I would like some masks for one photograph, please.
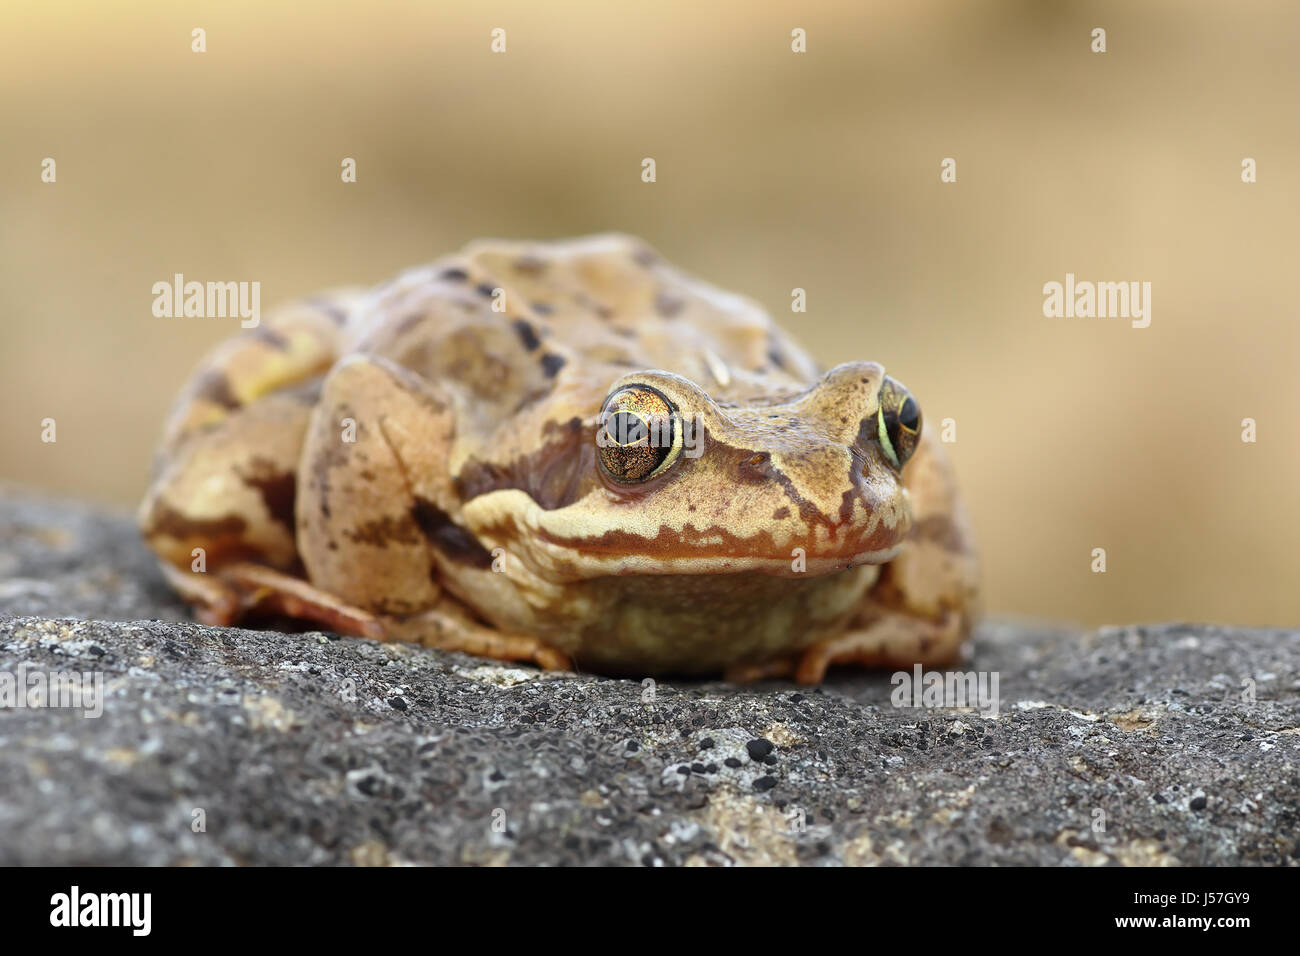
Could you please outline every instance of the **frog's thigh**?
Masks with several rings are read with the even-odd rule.
[[[255,560],[286,570],[295,566],[294,505],[295,474],[312,407],[310,396],[299,391],[284,391],[265,396],[233,411],[168,448],[137,515],[142,533],[161,559],[179,568],[189,568],[200,548],[208,572],[233,560]]]
[[[431,549],[420,519],[423,509],[448,506],[450,484],[446,470],[446,452],[451,442],[452,420],[449,406],[426,381],[384,359],[361,354],[345,357],[329,371],[309,424],[299,471],[296,511],[299,552],[311,583],[345,601],[383,615],[406,616],[433,606],[440,594]]]
[[[391,636],[448,651],[456,651],[500,660],[531,661],[546,670],[572,670],[572,663],[565,653],[531,636],[501,632],[475,620],[463,606],[451,596],[445,594],[436,607],[413,616],[398,620],[384,619],[385,630]]]
[[[925,666],[941,666],[958,660],[974,619],[978,602],[978,566],[970,530],[956,490],[952,471],[938,439],[929,433],[903,471],[913,516],[913,527],[903,553],[885,566],[852,625],[843,635],[805,650],[796,669],[796,679],[804,683],[818,683],[831,664],[853,663],[868,667],[903,668],[919,663]]]

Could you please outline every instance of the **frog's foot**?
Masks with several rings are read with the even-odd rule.
[[[851,663],[864,667],[896,670],[910,668],[917,664],[924,666],[941,666],[954,663],[960,658],[962,644],[970,625],[964,615],[950,611],[938,620],[930,620],[898,612],[888,612],[863,626],[849,631],[839,637],[813,645],[803,652],[794,671],[795,681],[804,684],[820,684],[830,666]]]
[[[531,636],[505,633],[479,623],[451,600],[444,599],[433,608],[411,617],[400,619],[383,619],[387,631],[395,637],[446,651],[456,651],[503,661],[525,661],[534,663],[545,670],[574,670],[572,661],[566,653]]]
[[[724,669],[723,679],[728,682],[740,684],[751,683],[767,679],[788,678],[794,671],[799,658],[789,656],[760,663],[748,663],[731,665]]]
[[[186,572],[168,564],[162,564],[164,574],[172,585],[194,609],[195,617],[202,623],[214,626],[231,626],[251,615],[271,614],[315,623],[335,633],[384,640],[387,636],[380,621],[367,611],[347,604],[301,579],[257,564],[242,562],[225,566],[213,573]]]

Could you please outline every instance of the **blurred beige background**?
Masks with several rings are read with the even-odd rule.
[[[986,558],[987,603],[993,611],[1102,622],[1199,618],[1262,625],[1300,624],[1300,381],[1295,280],[1300,231],[1300,5],[1280,2],[741,2],[265,3],[105,3],[85,1],[0,6],[0,479],[130,507],[143,490],[153,444],[171,398],[203,351],[235,329],[235,319],[154,319],[151,284],[171,278],[261,281],[263,308],[327,285],[375,282],[479,236],[554,237],[611,229],[638,234],[698,275],[758,299],[824,362],[875,358],[915,391],[929,421],[957,420],[954,456]],[[1044,319],[1042,286],[1069,271],[1083,279],[1152,282],[1152,325],[1139,331],[1121,319]],[[1089,572],[1091,548],[1107,548],[1109,573]],[[340,183],[342,157],[358,159],[358,184]],[[790,289],[808,290],[808,314],[790,313]],[[506,28],[508,53],[489,53],[491,28]],[[1239,181],[1244,156],[1259,161],[1258,184]],[[957,159],[958,183],[940,184],[940,161]],[[1258,444],[1241,443],[1240,421],[1258,419]],[[40,442],[40,419],[57,419],[58,443]],[[658,160],[658,183],[640,182],[642,157]],[[1089,52],[1094,26],[1107,29],[1108,53]],[[57,159],[58,184],[40,183],[40,162]],[[190,52],[192,28],[206,28],[208,53]],[[808,53],[790,52],[792,28],[807,30]]]

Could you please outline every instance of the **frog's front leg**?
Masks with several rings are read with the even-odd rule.
[[[978,566],[971,533],[957,494],[953,473],[937,438],[928,433],[904,469],[904,484],[909,493],[913,525],[902,554],[884,566],[855,620],[843,635],[805,649],[794,666],[794,679],[807,684],[820,683],[831,664],[852,663],[867,667],[895,669],[948,665],[958,660],[976,614],[978,602]]]
[[[424,378],[382,357],[356,353],[341,360],[328,374],[308,428],[298,477],[297,538],[301,559],[313,586],[349,605],[362,608],[378,616],[386,637],[506,660],[531,660],[547,668],[567,668],[568,657],[532,637],[503,633],[475,620],[440,583],[440,566],[458,560],[477,560],[478,552],[487,553],[468,530],[454,520],[460,506],[448,463],[454,436],[454,409],[447,395]]]
[[[574,670],[573,663],[567,654],[531,636],[505,633],[474,619],[461,603],[445,593],[437,606],[419,614],[402,619],[385,620],[384,625],[389,635],[400,640],[407,640],[443,650],[454,651],[506,661],[531,661],[546,670]]]

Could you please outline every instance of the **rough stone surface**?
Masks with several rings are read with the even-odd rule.
[[[417,648],[325,636],[211,628],[189,623],[136,540],[128,518],[0,489],[0,675],[94,670],[104,680],[103,714],[0,704],[0,864],[451,864],[1265,864],[1295,864],[1300,857],[1300,633],[1186,625],[1120,627],[1084,634],[1024,624],[990,623],[978,635],[970,668],[998,674],[1001,712],[893,707],[889,675],[837,674],[823,687],[664,682],[649,690],[636,682],[546,673]]]

